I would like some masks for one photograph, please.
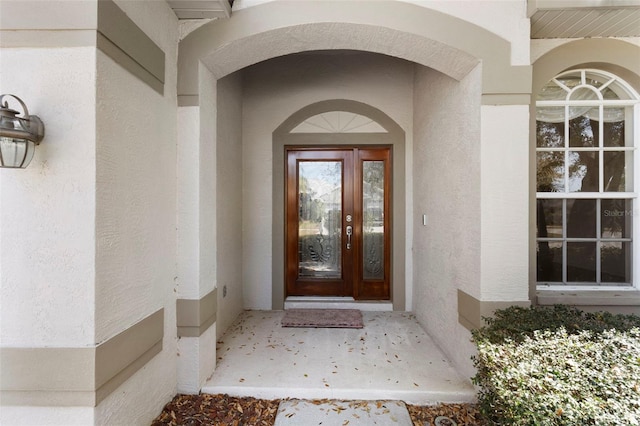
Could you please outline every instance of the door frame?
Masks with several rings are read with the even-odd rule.
[[[286,291],[285,284],[285,270],[286,266],[285,251],[285,177],[286,157],[285,146],[334,146],[341,145],[358,147],[362,146],[389,145],[393,148],[392,163],[392,214],[393,218],[392,229],[393,240],[391,250],[391,300],[394,310],[406,311],[405,298],[407,283],[405,277],[407,236],[406,221],[407,216],[406,193],[406,165],[405,133],[399,125],[385,113],[374,107],[357,101],[338,99],[318,102],[307,106],[297,111],[288,118],[273,132],[272,139],[273,156],[272,205],[272,309],[283,309]],[[373,133],[291,133],[291,130],[308,118],[329,111],[342,111],[356,113],[371,119],[383,127],[387,132]]]
[[[317,291],[310,297],[321,297],[323,293],[327,294],[344,291],[346,297],[352,297],[356,300],[378,300],[387,302],[391,300],[391,259],[393,235],[393,212],[391,207],[393,203],[393,145],[326,145],[284,146],[288,170],[285,173],[285,264],[285,297],[290,291],[288,286],[293,285],[294,276],[300,291]],[[341,215],[342,247],[341,253],[342,277],[320,281],[316,279],[305,279],[297,276],[298,250],[292,244],[298,241],[298,214],[297,161],[337,161],[343,158],[343,207]],[[362,175],[364,161],[385,161],[384,176],[384,204],[383,263],[384,279],[366,279],[364,275],[363,218],[364,212],[360,206],[363,200]],[[352,225],[353,233],[353,244],[348,257],[344,257],[344,242],[346,238],[345,230],[348,225]],[[295,174],[291,175],[293,165],[289,161],[289,155],[292,151],[296,155]],[[343,218],[348,215],[353,217],[353,222],[349,223]],[[296,198],[296,208],[292,210],[293,205],[288,202]],[[338,154],[339,152],[351,154],[348,156]],[[310,156],[311,152],[318,157]],[[288,179],[293,177],[294,181]]]

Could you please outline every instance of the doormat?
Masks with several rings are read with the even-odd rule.
[[[281,323],[283,327],[318,328],[363,328],[363,322],[361,310],[351,309],[292,309],[286,311]]]

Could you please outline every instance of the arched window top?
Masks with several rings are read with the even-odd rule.
[[[630,85],[616,75],[604,71],[588,69],[579,69],[565,72],[558,75],[547,83],[538,94],[537,101],[536,117],[537,121],[552,123],[559,123],[564,121],[567,116],[570,120],[586,114],[593,119],[598,120],[601,112],[603,122],[617,122],[623,120],[626,113],[624,108],[640,102],[640,97]]]
[[[356,113],[344,111],[329,111],[312,116],[308,118],[291,130],[291,133],[387,133],[387,130],[371,118]]]
[[[378,137],[384,139],[401,135],[404,139],[404,131],[394,120],[381,110],[358,101],[343,99],[331,99],[314,103],[299,110],[286,119],[273,133],[279,135],[288,135],[298,138],[304,138],[306,134],[314,134],[318,137],[329,137],[336,134],[367,134],[371,137]]]
[[[555,77],[544,86],[538,95],[537,102],[552,101],[557,101],[561,102],[572,101],[580,102],[591,101],[636,101],[640,98],[631,86],[615,75],[604,71],[585,69],[566,71]]]

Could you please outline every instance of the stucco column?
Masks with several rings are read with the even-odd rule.
[[[482,256],[481,299],[495,301],[528,301],[528,243],[529,221],[528,211],[529,197],[529,105],[483,105],[481,109],[481,185],[482,239],[481,248]]]
[[[529,294],[529,126],[529,105],[510,104],[486,105],[481,106],[481,181],[480,185],[481,201],[480,286],[472,291],[458,291],[458,310],[460,323],[471,329],[482,326],[482,317],[492,316],[494,310],[514,305],[526,306],[530,305]]]
[[[183,106],[178,108],[177,189],[177,211],[178,235],[177,265],[178,271],[177,284],[178,368],[178,392],[196,394],[215,368],[216,352],[216,327],[217,305],[215,240],[216,234],[216,210],[215,205],[216,187],[215,164],[215,130],[216,126],[215,107],[216,82],[206,69],[201,68],[203,90],[212,97],[199,106]]]

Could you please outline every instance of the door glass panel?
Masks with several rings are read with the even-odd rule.
[[[298,220],[298,247],[299,277],[310,278],[341,278],[342,274],[341,254],[342,222],[342,163],[338,161],[299,161],[298,182],[299,215]]]
[[[384,161],[363,161],[363,167],[362,172],[363,180],[362,184],[363,202],[363,257],[363,279],[368,280],[380,280],[384,279],[384,195]]]

